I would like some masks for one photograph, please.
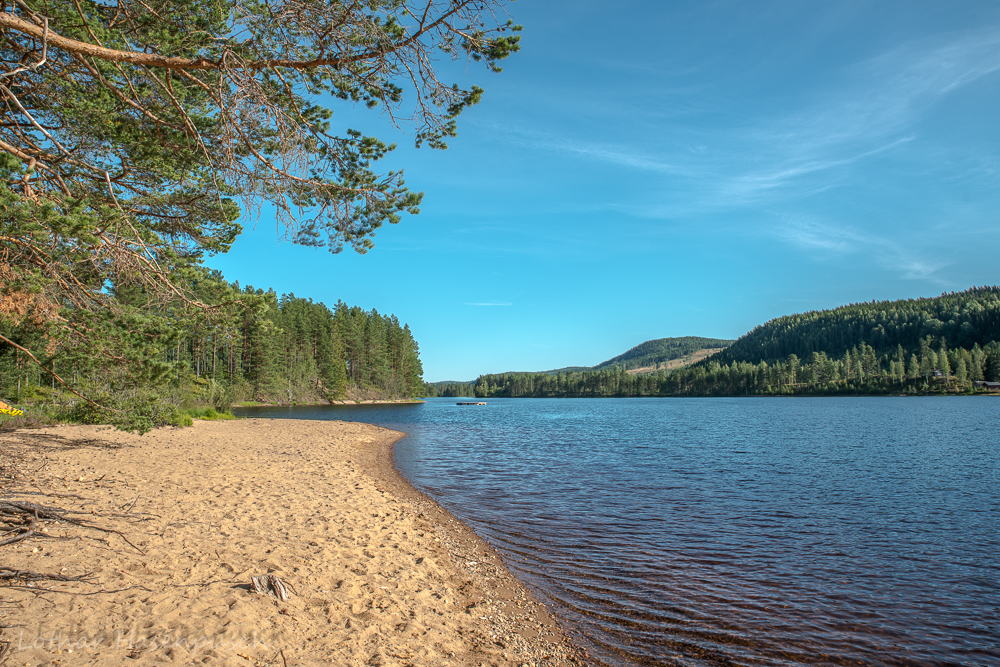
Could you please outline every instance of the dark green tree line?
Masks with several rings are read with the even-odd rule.
[[[474,382],[437,382],[435,383],[425,383],[424,389],[426,397],[470,397],[474,396]]]
[[[863,343],[874,349],[876,355],[885,358],[894,354],[898,345],[911,350],[920,346],[919,341],[928,337],[945,342],[947,346],[971,349],[977,343],[981,346],[1000,338],[1000,286],[986,286],[929,298],[852,304],[834,309],[784,316],[757,327],[713,358],[724,365],[738,360],[753,363],[783,359],[793,354],[803,359],[818,351],[837,357]]]
[[[757,328],[717,354],[690,366],[644,374],[627,372],[625,364],[593,371],[548,373],[514,373],[480,376],[475,385],[476,396],[542,397],[701,396],[916,393],[975,390],[976,381],[1000,381],[1000,287],[981,287],[928,299],[859,304],[779,318]]]
[[[278,402],[282,403],[348,399],[396,399],[423,395],[422,367],[417,344],[409,328],[393,315],[386,316],[338,302],[333,309],[308,299],[227,283],[218,272],[201,271],[190,291],[201,298],[224,304],[207,312],[180,302],[151,314],[147,306],[133,309],[136,317],[146,317],[145,335],[119,341],[118,347],[135,357],[129,364],[107,366],[102,356],[77,355],[73,347],[61,348],[57,339],[45,341],[44,330],[30,323],[10,333],[33,348],[45,350],[42,364],[27,364],[19,348],[0,344],[0,389],[13,403],[32,396],[41,387],[59,391],[54,374],[60,372],[89,395],[110,403],[124,392],[147,407],[143,429],[160,421],[171,406],[187,403],[210,404],[223,411],[236,401]],[[122,308],[144,300],[127,289],[113,294]],[[134,369],[148,367],[139,384]],[[155,403],[163,405],[159,413],[149,413]],[[115,421],[113,413],[92,415]]]
[[[344,399],[395,399],[423,395],[422,367],[417,344],[407,324],[402,325],[394,315],[387,316],[338,302],[334,308],[289,294],[278,297],[275,293],[247,287],[242,292],[255,298],[261,305],[256,313],[246,313],[241,300],[239,309],[231,316],[194,324],[178,338],[176,351],[168,350],[164,360],[180,365],[181,376],[186,373],[196,385],[210,386],[231,400],[246,400],[281,403]]]
[[[473,390],[477,397],[628,397],[655,396],[837,395],[974,391],[976,381],[1000,381],[1000,343],[993,342],[981,349],[976,343],[971,350],[960,348],[950,349],[939,343],[937,349],[926,339],[918,352],[911,353],[909,362],[904,361],[906,353],[889,358],[879,357],[872,348],[863,343],[837,359],[816,351],[805,361],[794,355],[772,362],[721,364],[717,361],[653,373],[630,373],[621,367],[596,371],[560,373],[511,373],[479,376]]]

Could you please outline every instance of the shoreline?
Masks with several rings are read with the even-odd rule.
[[[558,664],[543,659],[547,651],[531,651],[530,642],[539,638],[539,629],[553,641],[569,648],[564,658],[575,664],[586,664],[589,657],[584,649],[575,645],[544,603],[540,602],[525,585],[510,572],[498,552],[466,524],[435,500],[412,485],[394,464],[395,445],[409,434],[383,428],[399,436],[383,442],[374,455],[365,452],[362,461],[374,477],[386,484],[390,493],[413,504],[447,535],[444,542],[456,566],[477,579],[480,586],[487,592],[490,616],[495,634],[521,645],[521,650],[533,653],[537,663],[532,660],[531,665]],[[474,562],[467,559],[471,555],[478,559]]]
[[[338,405],[367,405],[424,403],[424,399],[367,399],[363,400],[347,399],[338,399],[331,401],[301,402],[280,403],[260,402],[241,402],[232,404],[231,409],[253,408],[266,407],[304,407]]]
[[[652,398],[690,398],[694,399],[709,398],[765,399],[806,398],[891,398],[953,397],[961,397],[1000,396],[1000,392],[942,392],[914,393],[889,392],[885,393],[832,393],[828,394],[812,393],[792,393],[782,394],[728,395],[654,396],[608,397],[571,397],[575,398],[635,398],[639,399]]]
[[[540,603],[508,571],[496,553],[458,519],[410,485],[392,464],[393,445],[406,434],[366,424],[325,421],[253,419],[196,423],[194,427],[160,429],[142,437],[98,427],[74,426],[0,433],[3,500],[57,508],[84,525],[40,519],[31,538],[1,547],[5,568],[22,574],[0,581],[0,606],[5,618],[0,634],[0,660],[11,658],[11,664],[114,665],[193,664],[246,666],[335,664],[380,667],[424,666],[565,667],[585,659]],[[293,594],[287,602],[252,591],[249,577],[271,573],[287,583]]]

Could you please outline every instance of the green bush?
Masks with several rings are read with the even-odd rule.
[[[162,400],[160,396],[152,392],[138,390],[130,392],[123,392],[116,395],[105,393],[97,396],[94,404],[83,401],[76,403],[67,415],[70,421],[86,424],[108,424],[125,431],[131,431],[143,434],[156,427],[170,424],[174,409]]]
[[[193,419],[189,416],[175,411],[170,420],[170,424],[177,427],[189,427],[193,425]]]
[[[179,409],[174,411],[174,415],[169,422],[176,426],[192,426],[194,419],[207,420],[226,420],[237,419],[230,411],[219,411],[211,406],[206,407],[192,407]]]

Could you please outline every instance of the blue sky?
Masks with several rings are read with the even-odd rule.
[[[484,101],[464,114],[448,151],[414,150],[411,135],[387,130],[379,114],[332,104],[334,121],[399,143],[385,168],[405,168],[408,186],[426,193],[420,214],[378,231],[374,249],[362,257],[347,250],[338,255],[281,241],[271,214],[249,221],[230,253],[207,261],[230,279],[332,304],[339,300],[396,315],[415,332],[428,381],[472,379],[482,373],[597,364],[647,339],[689,335],[735,338],[773,317],[860,301],[911,298],[998,282],[1000,239],[1000,2],[624,2],[520,0],[509,5],[510,15],[524,26],[521,52],[504,62],[502,75],[474,66],[443,64],[447,79],[485,87]]]

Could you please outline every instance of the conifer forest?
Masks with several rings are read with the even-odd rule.
[[[780,317],[758,327],[719,352],[699,362],[681,368],[644,373],[630,372],[625,364],[578,372],[482,374],[468,390],[475,397],[574,397],[824,395],[957,393],[991,389],[982,383],[1000,381],[1000,287],[990,286],[923,299],[860,303],[833,309]]]
[[[126,317],[104,322],[104,337],[93,338],[105,347],[100,351],[74,346],[45,327],[13,310],[0,314],[13,345],[0,345],[0,385],[4,398],[13,403],[31,402],[48,406],[50,415],[74,420],[117,423],[118,410],[128,419],[121,425],[141,429],[170,421],[170,414],[179,406],[209,406],[222,413],[238,402],[288,403],[345,400],[392,400],[424,395],[418,344],[408,326],[396,317],[339,302],[332,307],[308,299],[227,283],[218,272],[202,271],[190,289],[201,297],[223,305],[207,311],[177,302],[156,312],[137,305]],[[140,301],[126,289],[113,295],[122,306]],[[79,390],[89,401],[65,391],[58,379]],[[44,356],[28,359],[31,350],[44,350]],[[110,356],[121,360],[120,364],[103,363]]]

